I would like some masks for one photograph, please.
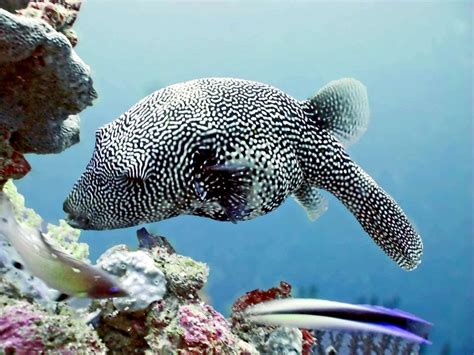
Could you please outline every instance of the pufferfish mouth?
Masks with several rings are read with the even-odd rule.
[[[93,229],[92,228],[90,221],[87,217],[76,215],[72,213],[67,213],[65,220],[71,227],[85,230],[89,229]]]
[[[63,205],[63,209],[66,214],[66,216],[65,220],[68,224],[74,228],[84,229],[84,230],[88,229],[92,229],[92,226],[90,220],[86,217],[73,211],[69,206],[69,205],[66,200]]]

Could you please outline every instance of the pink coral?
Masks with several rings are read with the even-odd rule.
[[[105,349],[103,344],[98,338],[96,333],[83,322],[75,319],[68,315],[57,315],[49,313],[37,305],[22,300],[7,298],[0,295],[0,354],[37,354],[50,353],[66,355],[80,353],[103,353]]]
[[[179,308],[178,314],[179,324],[184,330],[183,341],[186,348],[191,351],[206,350],[214,349],[218,352],[220,347],[231,347],[235,342],[235,337],[231,332],[228,324],[224,317],[210,306],[202,304],[196,305],[184,305]]]
[[[36,351],[40,351],[44,349],[44,345],[39,335],[34,333],[30,334],[32,328],[30,326],[34,323],[40,321],[40,317],[34,313],[28,308],[21,308],[7,307],[0,317],[0,347],[7,353],[13,352],[20,350],[26,353]]]

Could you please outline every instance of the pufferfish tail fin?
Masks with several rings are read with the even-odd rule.
[[[304,102],[305,109],[316,121],[318,125],[328,130],[346,147],[354,143],[361,137],[368,127],[369,117],[369,108],[367,91],[364,85],[357,80],[350,78],[344,78],[338,80],[332,81],[319,90],[315,96]],[[318,188],[305,185],[293,194],[296,201],[305,209],[310,220],[314,221],[328,209],[328,203],[326,198],[322,196]]]
[[[327,129],[345,146],[355,143],[363,134],[367,130],[369,119],[369,107],[366,87],[360,81],[350,78],[345,78],[332,81],[319,90],[317,94],[305,102],[309,110],[316,118],[318,124]]]

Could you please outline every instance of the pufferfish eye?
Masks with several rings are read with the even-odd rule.
[[[126,179],[128,183],[136,185],[140,185],[140,186],[144,184],[144,180],[141,178],[140,177],[126,176]]]
[[[144,179],[143,179],[139,177],[131,176],[128,174],[121,174],[117,176],[116,175],[115,179],[119,184],[135,186],[143,186],[144,184]]]
[[[106,177],[101,174],[97,174],[95,177],[95,179],[97,183],[99,186],[103,186],[107,185],[108,182]]]

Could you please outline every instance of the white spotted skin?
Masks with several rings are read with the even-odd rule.
[[[223,205],[214,198],[204,198],[196,189],[196,156],[202,149],[213,152],[214,163],[221,166],[238,165],[250,168],[251,187],[245,202],[245,210],[237,220],[248,220],[265,214],[275,209],[291,194],[303,191],[308,186],[326,190],[335,195],[352,212],[364,229],[385,252],[405,269],[414,269],[420,261],[422,250],[421,239],[396,202],[350,159],[342,143],[355,139],[365,128],[368,106],[365,88],[359,83],[349,79],[330,83],[330,90],[324,90],[311,100],[299,101],[271,86],[251,81],[227,78],[209,78],[191,81],[166,87],[144,98],[116,120],[98,130],[95,151],[86,171],[76,184],[64,204],[65,211],[76,220],[87,221],[78,225],[84,229],[110,229],[127,227],[157,221],[184,214],[202,216],[225,221],[230,219]],[[338,120],[331,123],[331,111]],[[340,96],[331,96],[333,92]]]
[[[196,80],[170,86],[156,92],[143,99],[116,120],[101,128],[97,133],[96,149],[86,171],[69,196],[66,203],[77,213],[87,216],[93,229],[105,229],[125,227],[164,219],[183,214],[197,214],[220,220],[228,219],[216,201],[200,201],[193,186],[194,173],[193,168],[194,152],[203,147],[216,150],[218,159],[222,164],[239,163],[250,166],[252,170],[252,190],[247,202],[248,213],[241,220],[248,220],[269,212],[279,206],[302,182],[303,173],[296,155],[301,142],[301,131],[305,117],[299,102],[279,90],[267,85],[251,81],[222,78]],[[138,187],[124,178],[130,170],[146,176],[144,183]]]

